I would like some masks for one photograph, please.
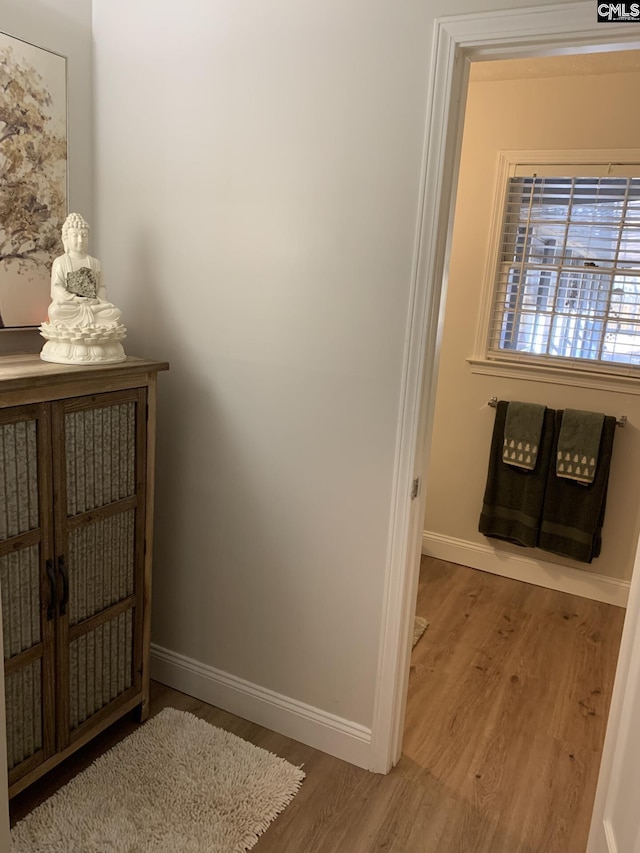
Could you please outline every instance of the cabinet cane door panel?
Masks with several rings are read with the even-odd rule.
[[[55,653],[55,579],[52,560],[50,484],[51,480],[50,452],[50,424],[46,406],[38,405],[0,410],[0,586],[2,597],[8,764],[10,785],[55,753],[54,657]]]
[[[55,403],[53,411],[56,568],[62,592],[58,634],[59,732],[63,747],[82,735],[85,728],[134,696],[141,686],[142,597],[142,573],[144,557],[146,392],[142,388]]]

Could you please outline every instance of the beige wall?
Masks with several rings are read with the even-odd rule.
[[[607,73],[487,80],[487,68],[477,66],[483,81],[477,79],[472,66],[465,126],[441,356],[433,440],[427,487],[425,530],[428,538],[430,533],[472,544],[489,544],[506,553],[525,555],[623,580],[630,578],[639,530],[640,458],[640,397],[616,390],[600,390],[474,374],[466,359],[473,355],[486,260],[499,150],[532,149],[633,148],[640,139],[640,114],[635,106],[640,86],[640,72]],[[487,539],[476,531],[485,483],[494,412],[486,403],[492,396],[546,404],[553,408],[575,408],[629,415],[629,426],[617,430],[601,556],[588,567],[538,550],[524,549]],[[531,60],[513,65],[513,73],[531,73]],[[500,63],[500,76],[508,77],[511,63]],[[554,58],[553,74],[561,71],[560,58]]]

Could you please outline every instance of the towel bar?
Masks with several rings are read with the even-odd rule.
[[[617,426],[623,427],[627,424],[628,418],[626,415],[620,415],[616,420]],[[498,402],[498,398],[494,396],[489,399],[488,404],[491,407],[495,408]]]

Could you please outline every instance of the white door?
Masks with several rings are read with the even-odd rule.
[[[640,542],[635,562],[616,675],[592,821],[587,853],[640,853]]]

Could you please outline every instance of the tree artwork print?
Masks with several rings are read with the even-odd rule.
[[[0,33],[0,329],[37,327],[46,318],[50,295],[51,262],[60,252],[60,232],[67,210],[66,59],[61,56]]]

